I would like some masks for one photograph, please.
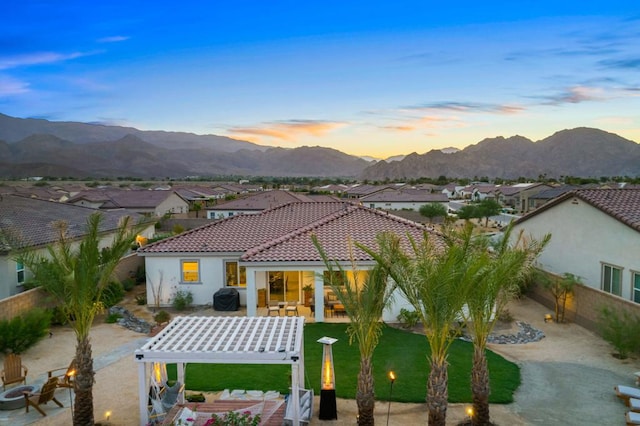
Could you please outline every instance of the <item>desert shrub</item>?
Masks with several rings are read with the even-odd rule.
[[[616,311],[608,307],[604,307],[600,309],[599,327],[603,338],[613,346],[617,352],[617,356],[621,359],[626,359],[632,353],[636,353],[640,352],[640,339],[637,338],[640,334],[640,317],[631,315],[628,311]]]
[[[121,283],[116,281],[112,281],[108,286],[104,288],[101,299],[102,304],[107,308],[111,307],[123,300],[125,293],[124,289]]]
[[[164,310],[159,310],[154,316],[154,320],[159,324],[165,323],[169,321],[171,316],[168,312]]]
[[[136,269],[135,278],[136,283],[137,285],[142,284],[146,282],[146,272],[145,265],[143,264]]]
[[[172,228],[172,233],[175,235],[183,233],[185,230],[184,226],[183,226],[180,224],[175,224]]]
[[[106,317],[105,322],[111,324],[118,322],[119,319],[123,317],[118,313],[111,313]]]
[[[40,340],[47,335],[50,327],[51,315],[49,311],[38,308],[34,308],[22,315],[9,320],[4,320],[0,321],[0,350],[5,353],[14,353],[21,354],[34,345]]]
[[[187,401],[192,402],[205,402],[205,397],[203,393],[193,393],[191,394],[187,394],[185,398],[186,398]]]
[[[128,292],[129,291],[133,289],[136,284],[135,280],[131,278],[127,278],[121,282],[123,289]]]
[[[137,305],[143,306],[147,304],[147,297],[145,293],[134,296]]]
[[[498,321],[509,323],[513,322],[514,319],[512,314],[511,313],[508,309],[504,309],[499,313],[498,317]]]
[[[399,315],[397,317],[398,321],[401,323],[404,328],[411,328],[415,326],[419,322],[420,318],[420,314],[416,311],[410,311],[406,309],[402,308]]]
[[[172,306],[179,311],[183,311],[190,307],[193,300],[193,296],[191,292],[187,290],[178,290],[175,294],[174,298],[172,302]]]
[[[68,315],[59,307],[57,306],[55,307],[49,311],[52,325],[65,325],[69,322],[69,318]]]

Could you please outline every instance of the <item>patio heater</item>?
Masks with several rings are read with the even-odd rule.
[[[321,390],[320,397],[319,420],[337,420],[337,411],[335,387],[335,376],[332,350],[332,346],[338,339],[324,336],[316,342],[323,344],[323,352],[321,372]]]

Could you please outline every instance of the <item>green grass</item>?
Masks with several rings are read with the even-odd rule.
[[[428,369],[428,344],[425,336],[411,333],[386,326],[374,356],[375,393],[377,400],[389,400],[390,385],[387,375],[391,369],[397,376],[393,389],[392,400],[402,402],[425,402]],[[341,398],[355,399],[359,366],[359,352],[356,344],[350,345],[346,330],[347,324],[314,323],[305,325],[305,363],[307,386],[313,387],[315,394],[319,393],[322,346],[316,341],[325,335],[339,339],[333,346],[336,382],[336,395]],[[186,373],[187,388],[196,391],[218,391],[224,389],[239,389],[276,390],[287,394],[290,384],[290,365],[280,365],[189,364]],[[453,403],[460,402],[471,402],[470,379],[473,349],[472,344],[457,340],[452,345],[449,356],[449,401]],[[513,403],[513,395],[520,383],[520,372],[518,366],[493,353],[487,352],[491,383],[490,403]],[[169,366],[170,377],[175,379],[175,366]]]

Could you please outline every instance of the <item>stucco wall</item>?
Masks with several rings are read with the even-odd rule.
[[[45,292],[38,288],[36,288],[11,296],[0,301],[0,319],[11,319],[24,313],[36,307],[42,308],[55,306]]]
[[[623,224],[610,216],[578,199],[569,199],[564,202],[515,226],[515,232],[524,229],[525,233],[539,240],[546,233],[552,233],[552,239],[538,260],[543,269],[558,274],[569,272],[579,276],[586,286],[599,290],[601,286],[602,263],[622,268],[621,282],[623,299],[630,300],[632,295],[631,271],[640,271],[640,233]]]

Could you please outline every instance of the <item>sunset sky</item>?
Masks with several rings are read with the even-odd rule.
[[[4,1],[0,15],[0,112],[13,116],[122,125],[148,130],[162,130],[224,135],[275,147],[326,146],[351,154],[384,157],[453,146],[461,148],[487,137],[521,135],[537,141],[559,130],[583,126],[601,128],[640,143],[640,8],[637,1],[427,1],[217,1],[38,1]]]

